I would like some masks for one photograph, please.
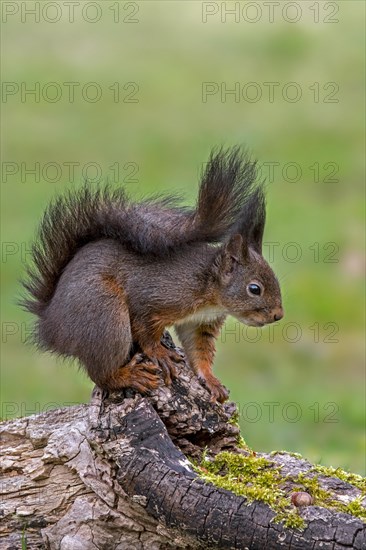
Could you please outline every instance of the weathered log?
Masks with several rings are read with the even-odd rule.
[[[210,403],[209,393],[185,363],[177,365],[179,376],[170,387],[162,386],[147,398],[128,390],[108,394],[95,387],[90,404],[56,410],[43,414],[4,422],[0,428],[1,491],[0,516],[0,549],[45,548],[68,550],[236,548],[262,549],[266,548],[317,549],[366,548],[366,524],[350,514],[312,504],[295,510],[305,521],[304,530],[294,529],[275,522],[276,511],[260,500],[252,501],[204,481],[187,458],[200,460],[203,450],[213,456],[224,450],[245,454],[246,450],[239,447],[239,428],[233,421],[237,409],[231,402],[224,405]],[[281,476],[290,500],[296,484],[291,481],[298,472],[311,478],[314,466],[300,457],[286,453],[260,454],[281,469]],[[361,496],[360,488],[338,478],[319,474],[318,480],[324,490],[330,491],[333,499],[345,504]]]

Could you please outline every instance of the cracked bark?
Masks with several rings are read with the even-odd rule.
[[[171,387],[161,387],[148,397],[143,397],[129,390],[107,394],[95,387],[90,404],[51,411],[44,414],[5,422],[0,427],[0,493],[0,549],[43,548],[66,550],[102,550],[227,548],[272,549],[276,548],[338,550],[345,548],[366,549],[366,525],[352,516],[313,505],[298,511],[308,524],[304,531],[286,529],[282,524],[272,523],[276,512],[260,501],[249,503],[246,499],[202,481],[192,469],[186,456],[198,458],[206,446],[214,453],[224,450],[243,452],[237,449],[238,429],[230,420],[236,409],[234,404],[219,405],[210,403],[208,393],[187,365],[181,364],[176,366],[180,374]],[[281,474],[309,473],[313,465],[305,460],[285,453],[262,455],[282,467]],[[322,486],[344,503],[356,497],[361,493],[356,487],[337,479],[319,476]]]

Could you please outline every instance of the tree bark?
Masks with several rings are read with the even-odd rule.
[[[5,422],[0,427],[1,500],[0,505],[0,549],[121,550],[146,549],[150,550],[212,548],[255,549],[276,548],[338,550],[342,548],[366,549],[366,524],[351,515],[312,505],[297,510],[307,523],[303,531],[286,528],[280,523],[273,522],[276,512],[261,501],[249,502],[246,498],[204,482],[196,473],[187,457],[199,460],[205,448],[213,455],[223,450],[244,453],[238,446],[239,428],[232,422],[237,408],[233,403],[211,404],[209,394],[186,363],[177,365],[179,376],[170,387],[162,386],[147,397],[130,391],[106,393],[95,387],[90,404],[56,410],[43,414]],[[287,474],[301,473],[311,476],[312,465],[302,458],[286,453],[261,455],[280,466],[290,496],[293,488]],[[361,492],[358,488],[335,477],[319,476],[322,487],[332,493],[333,498],[345,503],[359,496]],[[167,336],[165,345],[172,345]]]

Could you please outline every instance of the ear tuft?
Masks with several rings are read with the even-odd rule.
[[[238,233],[237,233],[233,235],[225,246],[224,250],[226,254],[227,257],[231,257],[233,259],[238,262],[242,254],[243,244],[243,237]]]
[[[252,247],[257,253],[262,254],[262,243],[266,216],[265,207],[265,199],[263,185],[259,185],[253,192],[242,210],[237,226],[237,230],[244,238],[248,246]]]

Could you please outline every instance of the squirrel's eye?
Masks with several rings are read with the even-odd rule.
[[[247,288],[249,293],[253,295],[260,295],[261,293],[261,288],[258,284],[252,283],[250,284],[249,284]]]

